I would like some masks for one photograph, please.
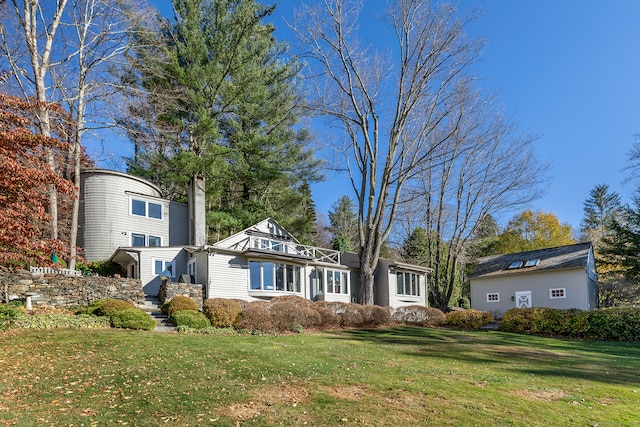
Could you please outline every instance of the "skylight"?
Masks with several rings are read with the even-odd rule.
[[[532,267],[537,266],[540,261],[540,259],[538,258],[534,259],[531,259],[526,261],[524,265],[524,267]]]
[[[517,269],[521,267],[522,267],[523,263],[522,261],[515,261],[517,262],[513,262],[509,265],[508,269]]]

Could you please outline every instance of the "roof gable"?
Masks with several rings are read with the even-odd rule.
[[[268,218],[235,234],[219,241],[211,246],[219,248],[230,248],[250,235],[260,235],[265,236],[279,240],[288,241],[299,243],[297,239],[293,236],[273,218]]]
[[[583,267],[587,267],[589,262],[592,244],[589,242],[570,245],[509,254],[490,256],[479,259],[479,264],[473,271],[469,277],[472,279],[481,277],[523,273]],[[537,263],[533,262],[526,262],[540,260]]]

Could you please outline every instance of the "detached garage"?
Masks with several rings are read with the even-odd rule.
[[[497,318],[501,318],[506,310],[513,308],[542,307],[589,310],[597,308],[597,275],[591,242],[503,255],[499,255],[481,258],[478,265],[470,276],[471,305],[473,309],[491,312]]]

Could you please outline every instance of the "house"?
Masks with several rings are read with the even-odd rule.
[[[589,310],[597,308],[597,275],[591,243],[581,243],[571,245],[503,255],[499,255],[481,258],[478,265],[470,275],[471,305],[473,309],[491,312],[498,318],[502,317],[505,311],[511,308],[542,307]]]
[[[120,172],[101,169],[86,169],[81,174],[78,244],[83,250],[82,256],[89,261],[109,259],[118,247],[153,247],[176,246],[188,244],[188,204],[174,202],[163,198],[159,188],[146,180]]]
[[[119,172],[96,169],[82,172],[81,213],[81,238],[85,259],[99,260],[108,258],[124,267],[128,277],[141,279],[146,294],[157,295],[164,276],[173,281],[186,280],[203,285],[203,293],[206,298],[234,298],[246,300],[268,299],[282,295],[295,295],[315,301],[357,302],[359,294],[359,264],[357,255],[302,244],[276,221],[268,218],[212,245],[207,245],[204,237],[204,190],[197,182],[190,185],[189,198],[196,203],[182,204],[163,199],[159,189],[145,180]],[[427,305],[427,282],[429,269],[419,266],[381,259],[375,271],[374,295],[376,304],[394,307],[406,305]]]

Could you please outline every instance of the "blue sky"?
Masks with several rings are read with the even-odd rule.
[[[628,173],[623,171],[635,134],[640,133],[640,40],[640,0],[595,1],[591,0],[461,0],[460,7],[463,11],[478,8],[482,14],[468,29],[468,34],[487,40],[480,61],[473,69],[482,87],[491,92],[500,91],[499,100],[519,125],[521,131],[539,136],[535,144],[535,150],[539,157],[550,164],[548,189],[544,197],[532,203],[530,208],[555,213],[561,221],[578,228],[583,212],[583,203],[595,185],[604,183],[621,194],[623,201],[628,202],[636,183],[622,184]],[[335,188],[343,188],[347,195],[350,187],[338,176],[328,174],[329,181],[311,187],[319,213],[326,215],[331,205],[340,197]],[[290,36],[283,18],[290,20],[293,9],[300,0],[280,0],[273,18],[278,39],[287,41]],[[384,7],[383,0],[367,0],[361,28],[366,31]],[[155,0],[163,13],[171,13],[170,1]],[[370,40],[379,45],[385,44],[384,37],[369,34]]]

